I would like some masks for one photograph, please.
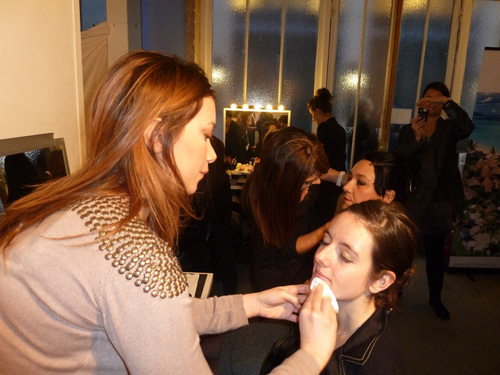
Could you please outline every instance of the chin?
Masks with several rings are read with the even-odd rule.
[[[197,183],[193,184],[190,186],[186,186],[186,190],[189,195],[190,195],[194,194],[197,190],[198,185],[198,181]]]

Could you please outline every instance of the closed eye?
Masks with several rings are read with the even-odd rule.
[[[342,253],[340,255],[341,260],[345,263],[352,263],[352,260],[347,257]]]

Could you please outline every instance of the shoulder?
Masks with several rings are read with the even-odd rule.
[[[106,197],[92,198],[79,202],[69,209],[76,213],[89,229],[89,233],[93,234],[99,251],[104,261],[126,280],[133,281],[133,284],[154,297],[171,298],[179,295],[187,289],[186,279],[182,272],[180,265],[169,244],[157,236],[146,223],[137,216],[129,218],[129,200],[125,197],[110,196]]]

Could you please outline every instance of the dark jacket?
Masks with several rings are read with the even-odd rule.
[[[334,169],[341,171],[345,171],[346,157],[346,133],[343,127],[336,121],[335,117],[332,116],[326,121],[318,125],[317,132],[317,136],[321,143],[322,143],[329,160],[329,166]]]
[[[445,232],[452,228],[452,222],[455,215],[458,203],[463,194],[462,182],[458,166],[456,149],[458,141],[469,136],[474,129],[474,125],[467,114],[459,105],[451,101],[445,111],[449,119],[439,118],[434,134],[430,138],[418,143],[410,124],[404,126],[401,130],[396,151],[404,157],[410,180],[411,191],[408,197],[407,209],[409,214],[419,227],[423,233],[434,233]]]
[[[347,375],[355,374],[358,375],[389,375],[405,374],[406,372],[404,361],[402,356],[399,352],[397,343],[391,332],[387,330],[390,312],[379,307],[366,322],[349,338],[345,344],[335,350],[328,364],[321,374],[326,375],[334,374]]]
[[[407,374],[403,358],[398,349],[398,345],[394,337],[388,328],[388,323],[390,312],[382,308],[377,308],[370,318],[349,338],[345,344],[335,350],[329,362],[321,374],[326,375],[400,375]],[[266,359],[260,373],[265,375],[300,348],[300,340],[298,327],[296,324],[285,337],[277,342],[271,353]]]
[[[329,166],[335,170],[342,171],[346,171],[346,133],[343,127],[337,121],[333,116],[326,121],[318,125],[317,132],[317,136],[324,148],[329,160]],[[318,189],[319,191],[317,199],[316,210],[321,223],[331,220],[335,213],[338,199],[343,189],[337,186],[333,183],[324,181],[316,188],[312,190]]]

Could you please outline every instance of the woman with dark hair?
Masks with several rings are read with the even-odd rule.
[[[253,123],[253,113],[251,112],[245,111],[238,114],[237,121],[231,121],[229,129],[227,131],[225,142],[225,155],[236,159],[238,163],[246,164],[249,159],[249,149],[250,145],[249,140],[249,128]]]
[[[352,169],[350,180],[343,187],[344,191],[342,209],[344,209],[353,204],[373,199],[375,200],[380,199],[387,203],[394,201],[404,203],[406,198],[407,178],[403,159],[397,154],[393,152],[376,151],[365,154],[362,158]]]
[[[52,374],[57,373],[127,374],[134,373],[207,374],[211,372],[199,345],[199,335],[218,333],[248,324],[248,318],[258,316],[295,321],[300,308],[300,328],[308,331],[298,353],[275,373],[293,373],[285,369],[298,367],[303,372],[317,373],[324,365],[333,349],[334,337],[323,337],[322,331],[336,329],[335,313],[320,292],[314,292],[304,301],[309,288],[305,285],[283,287],[259,293],[203,299],[190,298],[186,280],[174,251],[182,218],[192,216],[189,195],[194,193],[216,155],[210,142],[215,122],[214,94],[206,76],[198,65],[152,52],[136,51],[121,58],[106,75],[97,92],[92,107],[91,138],[87,162],[79,171],[43,186],[12,204],[0,224],[0,373]]]
[[[418,248],[418,230],[399,203],[388,204],[380,200],[370,200],[357,204],[351,205],[332,220],[316,253],[314,261],[313,278],[319,278],[331,289],[338,303],[338,328],[336,332],[336,348],[328,364],[321,374],[344,374],[369,375],[406,374],[402,355],[398,352],[398,345],[390,329],[389,320],[391,311],[396,307],[399,294],[409,283],[414,273],[413,261]],[[295,338],[289,337],[278,345],[265,367],[271,368],[278,363],[292,351],[288,347]]]
[[[257,143],[255,151],[255,156],[260,157],[260,156],[262,152],[262,146],[268,134],[278,130],[279,127],[277,122],[273,121],[266,121],[262,126],[261,134],[259,137],[258,143]]]
[[[444,252],[446,236],[452,228],[457,214],[458,204],[463,195],[462,181],[458,167],[457,142],[468,137],[474,129],[474,125],[465,111],[451,99],[449,89],[442,82],[433,82],[425,87],[422,98],[418,101],[419,113],[412,121],[401,129],[396,150],[403,156],[408,170],[411,191],[408,198],[407,209],[411,217],[420,228],[422,235],[422,243],[426,256],[426,267],[429,291],[429,303],[439,318],[449,320],[451,315],[442,302],[441,297],[445,267]],[[443,110],[447,116],[447,120],[441,117]]]
[[[301,283],[309,278],[313,255],[311,250],[315,249],[322,237],[327,224],[311,229],[309,222],[308,201],[305,199],[311,185],[320,183],[319,175],[328,172],[328,161],[322,146],[315,136],[299,128],[288,127],[270,134],[266,139],[261,156],[261,160],[243,188],[242,196],[245,210],[253,220],[252,241],[252,250],[253,258],[251,274],[254,280],[256,290],[262,290],[274,286]]]
[[[333,97],[327,88],[321,88],[316,91],[315,96],[308,101],[307,106],[314,122],[318,123],[317,132],[317,137],[323,145],[325,151],[328,157],[329,167],[338,171],[346,171],[346,133],[344,128],[340,125],[332,114],[332,102]],[[323,219],[328,220],[332,218],[334,214],[338,198],[342,191],[339,187],[332,183],[326,182],[321,185],[318,200],[318,209]]]

